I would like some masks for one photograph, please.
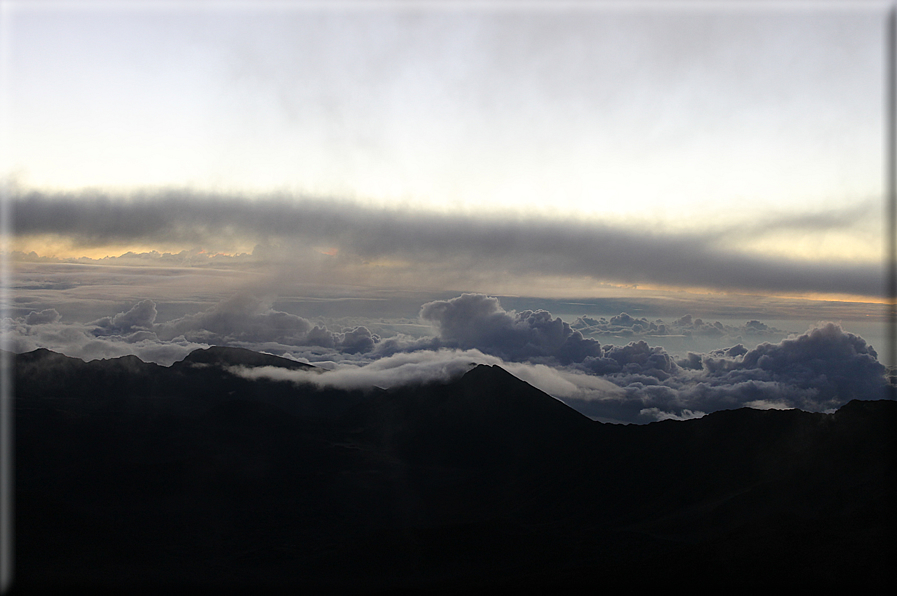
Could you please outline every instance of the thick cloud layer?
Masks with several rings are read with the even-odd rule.
[[[66,322],[56,313],[52,316],[46,316],[47,311],[33,312],[24,317],[2,319],[2,339],[4,349],[19,353],[45,348],[89,361],[96,359],[113,358],[134,354],[143,360],[168,365],[183,359],[193,350],[208,347],[208,344],[190,341],[182,336],[163,341],[151,329],[134,327],[129,321],[129,315],[136,316],[135,310],[140,311],[141,306],[137,305],[129,311],[88,323]],[[119,325],[113,323],[117,318]]]
[[[347,353],[369,352],[380,338],[362,326],[336,331],[331,331],[296,315],[276,310],[259,297],[249,294],[238,294],[202,312],[182,317],[153,327],[156,334],[162,341],[182,337],[191,342],[210,344],[254,346],[271,344],[289,346],[318,346]],[[122,317],[130,317],[131,310]],[[112,320],[114,326],[118,316]]]
[[[332,356],[358,354],[372,351],[380,338],[361,325],[333,331],[292,314],[276,310],[259,297],[244,293],[235,295],[206,310],[162,323],[156,323],[157,311],[155,302],[149,299],[140,301],[128,310],[87,323],[64,323],[54,308],[32,313],[17,319],[8,318],[3,321],[4,340],[12,351],[21,352],[43,347],[86,359],[107,358],[133,354],[143,359],[166,365],[182,359],[192,350],[213,345],[228,345],[282,353],[290,350],[312,356],[327,354]]]
[[[289,197],[252,201],[234,197],[171,192],[126,199],[111,196],[55,195],[33,192],[12,197],[13,230],[17,235],[54,234],[88,246],[141,242],[179,243],[183,244],[283,246],[266,252],[265,259],[287,266],[299,266],[286,247],[328,246],[339,253],[328,267],[353,267],[353,275],[370,275],[382,282],[439,277],[455,280],[491,278],[572,277],[631,284],[655,283],[670,285],[773,292],[823,292],[883,296],[883,271],[878,263],[798,261],[756,256],[735,250],[718,231],[685,235],[663,234],[647,229],[617,227],[591,222],[526,219],[505,220],[373,209],[337,201],[299,200]],[[389,261],[389,267],[372,267],[369,263]]]
[[[885,368],[878,360],[876,351],[862,338],[833,323],[825,323],[776,343],[764,342],[749,350],[740,344],[708,352],[674,355],[641,339],[618,345],[598,343],[544,310],[505,311],[496,298],[474,293],[423,304],[419,317],[435,329],[436,336],[414,338],[400,335],[382,339],[364,326],[329,329],[299,316],[274,309],[269,302],[250,294],[237,294],[203,311],[159,323],[156,302],[143,299],[122,312],[87,323],[66,323],[54,308],[3,320],[3,342],[16,353],[44,347],[89,360],[134,354],[143,359],[167,365],[184,357],[192,350],[210,345],[238,346],[299,359],[330,370],[321,376],[274,369],[238,369],[237,374],[344,388],[385,387],[453,378],[476,364],[496,364],[590,416],[602,420],[632,422],[693,418],[716,410],[742,407],[832,410],[852,399],[879,399],[889,395]],[[622,313],[594,324],[635,328],[648,322]],[[719,328],[685,315],[669,324],[674,328]],[[737,329],[763,332],[767,327],[759,321],[750,321]]]
[[[784,332],[754,319],[739,326],[726,325],[718,321],[711,322],[688,315],[666,322],[660,318],[650,321],[645,317],[637,318],[624,312],[609,318],[601,317],[596,318],[585,316],[577,318],[570,326],[587,337],[600,338],[632,339],[645,338],[670,338],[680,336],[684,338],[703,337],[725,339],[738,343],[744,339],[759,339],[785,336]]]

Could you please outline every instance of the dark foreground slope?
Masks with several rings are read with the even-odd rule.
[[[315,593],[366,593],[397,590],[455,592],[509,588],[521,591],[589,591],[641,586],[710,589],[821,587],[885,592],[894,586],[895,402],[851,402],[834,414],[746,410],[718,412],[698,420],[625,426],[595,423],[497,367],[478,366],[453,383],[351,393],[266,381],[247,381],[227,372],[232,365],[297,367],[292,361],[215,347],[166,369],[131,357],[87,363],[43,350],[16,356],[16,572],[15,587],[21,592],[82,588],[110,592],[171,590]]]

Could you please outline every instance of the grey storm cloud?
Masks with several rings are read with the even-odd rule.
[[[677,371],[677,366],[670,356],[661,347],[651,347],[643,340],[618,347],[613,345],[605,346],[598,356],[589,356],[582,361],[581,368],[595,374],[603,375],[616,373],[649,375],[664,381]]]
[[[509,360],[533,360],[549,358],[564,364],[579,361],[601,349],[597,341],[586,339],[559,318],[553,318],[549,312],[542,310],[525,310],[519,313],[505,311],[500,305],[498,299],[480,294],[464,294],[451,300],[429,302],[422,307],[420,317],[438,328],[440,339],[448,346],[462,348],[476,348]]]
[[[620,347],[606,346],[601,357],[588,357],[570,368],[599,375],[620,387],[626,394],[613,400],[599,400],[595,407],[584,406],[584,410],[614,419],[631,420],[642,418],[692,417],[700,413],[747,406],[765,408],[797,408],[810,411],[824,411],[836,408],[853,399],[881,399],[887,396],[886,367],[879,362],[876,351],[861,337],[846,331],[834,323],[825,323],[776,343],[762,343],[750,350],[739,345],[705,354],[690,353],[677,361],[659,347],[650,347],[643,340]]]
[[[59,313],[54,309],[46,309],[39,311],[31,311],[25,318],[25,323],[29,325],[37,325],[51,323],[55,323],[59,321],[61,317]]]
[[[436,275],[440,271],[511,275],[576,276],[620,283],[655,283],[776,292],[830,292],[879,296],[883,293],[883,268],[878,264],[836,263],[757,256],[733,251],[717,231],[676,235],[643,228],[627,228],[583,221],[484,217],[375,209],[343,201],[268,197],[257,201],[235,196],[169,191],[123,198],[103,195],[23,193],[10,200],[14,234],[60,234],[87,246],[146,240],[181,242],[223,242],[230,238],[266,244],[274,239],[296,244],[338,246],[341,258],[362,262],[387,258],[422,274]],[[291,256],[287,253],[275,257],[288,266]],[[790,217],[788,227],[799,229],[799,222]],[[811,215],[807,226],[819,225]]]
[[[776,344],[763,343],[745,353],[737,366],[727,372],[727,380],[741,381],[740,372],[747,371],[747,376],[753,379],[777,382],[784,381],[815,390],[821,399],[830,399],[834,403],[847,399],[859,399],[872,397],[881,391],[885,368],[879,361],[876,351],[861,337],[843,330],[839,325],[827,323],[795,338],[786,339]]]
[[[126,312],[116,314],[110,321],[111,327],[126,332],[137,330],[152,330],[157,313],[156,306],[154,302],[150,300],[143,300]]]

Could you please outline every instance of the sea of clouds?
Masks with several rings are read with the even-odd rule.
[[[781,336],[781,332],[756,320],[737,326],[706,322],[688,315],[670,321],[639,319],[624,313],[608,318],[580,317],[570,324],[544,310],[505,311],[497,298],[475,293],[425,303],[420,310],[420,321],[433,327],[432,335],[382,337],[362,325],[331,328],[274,308],[271,303],[248,293],[238,293],[205,310],[158,323],[156,302],[142,299],[127,310],[85,323],[66,322],[53,307],[1,321],[5,348],[18,353],[42,347],[87,360],[132,355],[167,366],[197,349],[215,345],[243,347],[309,362],[327,370],[325,375],[271,368],[236,368],[233,372],[249,378],[262,377],[343,388],[387,387],[455,378],[475,364],[495,364],[595,419],[636,423],[698,417],[717,410],[743,407],[766,408],[798,408],[810,411],[830,411],[853,399],[879,399],[893,394],[875,349],[859,336],[833,323],[820,323],[801,334],[774,341],[756,341]],[[672,354],[651,342],[663,336],[710,336],[733,341],[728,348],[699,353]]]

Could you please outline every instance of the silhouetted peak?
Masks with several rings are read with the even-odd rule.
[[[592,425],[589,419],[560,401],[515,376],[498,365],[478,365],[463,376],[458,383],[465,398],[476,403],[476,409],[480,411],[492,410],[503,418],[532,418],[533,422],[540,419],[539,423],[556,424]]]
[[[122,364],[131,365],[141,365],[146,364],[145,362],[135,355],[124,355],[126,356],[115,357],[117,358],[103,359],[110,362],[114,362]]]
[[[858,400],[854,399],[839,408],[836,413],[837,415],[851,414],[855,415],[857,414],[872,415],[891,414],[897,411],[897,403],[891,400]]]
[[[478,364],[463,376],[478,379],[499,378],[516,378],[499,366],[497,365]]]
[[[897,402],[887,399],[870,401],[862,400],[852,400],[837,410],[832,417],[838,423],[840,428],[859,433],[870,432],[875,428],[885,429],[892,435],[897,428]]]
[[[16,354],[15,357],[17,364],[42,364],[61,363],[65,362],[72,363],[83,363],[84,361],[78,358],[70,357],[60,353],[54,352],[45,348],[39,348],[29,352]]]
[[[211,364],[229,366],[248,366],[252,367],[271,366],[295,370],[309,370],[317,368],[314,366],[277,356],[255,352],[244,348],[217,346],[213,346],[205,349],[199,349],[192,352],[180,363],[185,364]]]
[[[474,384],[482,387],[496,385],[515,384],[530,385],[497,365],[491,365],[481,364],[476,366],[462,376],[461,381],[462,384]]]
[[[38,360],[49,357],[58,356],[66,357],[59,353],[50,350],[45,348],[38,348],[32,351],[18,354],[17,353],[17,357],[28,360]]]

